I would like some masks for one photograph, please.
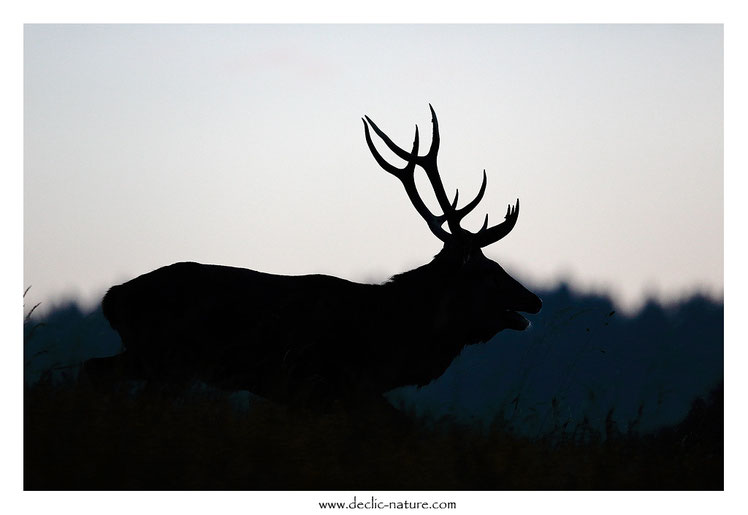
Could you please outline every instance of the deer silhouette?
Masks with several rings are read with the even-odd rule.
[[[460,227],[460,221],[480,203],[487,186],[486,170],[477,197],[458,209],[458,194],[449,202],[436,164],[440,141],[437,117],[430,105],[433,129],[431,148],[420,156],[418,126],[411,151],[401,149],[368,117],[363,118],[365,140],[377,164],[401,181],[412,204],[444,247],[431,262],[393,277],[381,284],[362,284],[326,275],[280,276],[240,268],[184,262],[166,266],[111,288],[102,300],[103,314],[121,337],[125,351],[115,357],[90,360],[83,365],[92,378],[118,375],[146,380],[148,384],[186,387],[197,380],[225,390],[245,390],[282,403],[354,401],[379,398],[386,391],[405,385],[424,385],[441,376],[465,346],[486,341],[504,329],[525,330],[530,322],[517,312],[538,313],[542,301],[481,252],[482,248],[506,236],[516,226],[520,200],[508,208],[503,222],[489,228],[487,218],[477,234]],[[424,170],[443,213],[433,214],[417,192],[414,176],[416,165]],[[370,127],[406,165],[398,169],[383,158],[372,142]]]

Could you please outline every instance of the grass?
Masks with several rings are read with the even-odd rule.
[[[146,395],[101,394],[71,382],[60,385],[44,380],[25,390],[24,487],[28,490],[559,490],[723,490],[723,390],[714,391],[710,398],[696,402],[683,423],[656,434],[641,436],[630,431],[621,432],[610,419],[604,435],[580,424],[576,431],[534,438],[514,436],[498,420],[488,431],[446,419],[435,421],[413,415],[396,417],[378,411],[350,413],[341,410],[320,413],[292,410],[268,403],[256,403],[248,409],[238,409],[228,396],[216,393],[193,394],[177,399]]]
[[[612,338],[608,326],[612,311],[599,310],[564,333],[583,340],[559,376],[552,400],[539,407],[540,430],[521,434],[512,428],[523,384],[531,379],[528,367],[516,398],[507,402],[506,419],[498,417],[489,428],[448,418],[434,419],[412,413],[399,416],[377,410],[310,412],[259,402],[238,410],[234,399],[222,393],[192,393],[176,399],[153,395],[102,394],[75,382],[74,351],[85,340],[99,344],[109,329],[102,316],[70,310],[41,322],[31,318],[35,305],[23,319],[27,382],[24,394],[24,487],[28,490],[611,490],[723,490],[724,481],[724,400],[721,386],[706,399],[694,402],[685,421],[652,435],[638,432],[642,411],[618,428],[613,411],[598,410],[593,421],[565,416],[561,406],[572,380],[577,380],[585,353],[602,353],[591,340],[597,313],[602,313],[606,339]],[[561,332],[581,311],[556,310],[538,339],[543,349],[565,350]],[[630,334],[656,334],[637,325]],[[540,352],[534,360],[553,359],[553,355]],[[698,316],[694,324],[709,326]],[[536,364],[520,356],[518,362]],[[448,394],[439,391],[436,401]]]

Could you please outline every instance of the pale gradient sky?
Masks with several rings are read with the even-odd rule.
[[[354,280],[377,281],[428,261],[441,247],[411,206],[399,182],[376,165],[364,142],[361,118],[366,113],[401,146],[409,147],[418,122],[425,148],[430,138],[429,101],[438,113],[441,131],[440,167],[448,192],[459,186],[463,203],[477,191],[484,167],[488,175],[487,195],[465,225],[476,230],[487,211],[495,224],[511,201],[521,198],[519,223],[508,237],[485,251],[530,286],[549,286],[564,276],[591,290],[611,290],[624,307],[636,307],[646,295],[680,296],[699,289],[721,297],[723,286],[723,33],[720,25],[409,25],[79,26],[30,25],[25,30],[24,285],[33,285],[26,304],[44,301],[46,306],[74,296],[96,303],[107,287],[164,265],[185,260],[224,264],[283,274],[326,273]],[[423,179],[421,192],[430,201]]]

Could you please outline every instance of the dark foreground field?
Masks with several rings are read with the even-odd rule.
[[[25,391],[24,486],[26,490],[411,490],[623,490],[723,490],[723,390],[715,390],[708,399],[695,401],[686,419],[676,426],[648,436],[619,431],[610,418],[604,433],[594,431],[581,422],[574,430],[535,439],[511,435],[498,423],[482,431],[450,420],[431,421],[413,417],[394,417],[389,414],[336,412],[317,414],[293,411],[261,402],[250,409],[237,409],[230,399],[219,394],[194,394],[176,401],[157,397],[98,394],[76,386],[53,386],[43,381]]]

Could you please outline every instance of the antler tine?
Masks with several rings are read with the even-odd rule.
[[[486,189],[487,183],[487,177],[485,168],[483,172],[483,177],[482,184],[478,193],[474,199],[464,207],[459,209],[455,209],[455,217],[458,223],[468,214],[474,210],[482,199]],[[453,208],[456,208],[456,202],[453,203]]]
[[[490,228],[487,228],[488,216],[486,218],[483,227],[475,236],[476,245],[481,248],[493,243],[506,236],[513,228],[517,221],[519,213],[519,199],[517,199],[515,206],[508,205],[507,213],[503,222]]]
[[[426,155],[414,157],[417,165],[423,166],[428,163],[436,164],[436,157],[440,144],[440,139],[438,125],[438,121],[433,107],[429,104],[432,116],[432,143]],[[404,160],[410,160],[412,155],[394,143],[369,117],[365,115],[365,121],[369,123],[376,134],[381,138],[391,151]]]
[[[434,166],[436,163],[436,156],[438,152],[440,144],[440,138],[438,125],[438,121],[434,110],[431,104],[429,102],[429,107],[431,112],[432,118],[432,141],[430,149],[427,153],[422,159],[423,162],[433,162]]]
[[[417,154],[419,137],[417,126],[414,141],[414,152],[409,154],[392,143],[376,126],[367,116],[363,120],[365,132],[365,138],[370,151],[377,162],[385,171],[394,175],[402,180],[403,175],[410,175],[414,172],[416,163],[412,156]],[[409,163],[402,169],[398,168],[386,161],[375,147],[371,138],[367,121],[371,124],[377,134],[392,148],[397,148],[397,154]]]
[[[410,200],[417,211],[426,222],[433,234],[445,243],[451,236],[442,226],[446,218],[446,215],[437,216],[432,213],[425,204],[418,193],[415,182],[414,175],[415,168],[418,157],[419,139],[418,127],[416,126],[413,148],[409,154],[396,145],[366,116],[364,122],[366,142],[377,163],[386,171],[397,177],[401,181]],[[372,125],[372,127],[393,152],[407,161],[406,167],[400,169],[389,163],[381,156],[372,142],[367,122]]]
[[[429,104],[432,117],[432,140],[430,148],[426,155],[418,157],[417,162],[424,170],[432,186],[438,203],[443,212],[443,218],[447,221],[452,235],[458,237],[465,232],[459,225],[460,219],[457,214],[457,194],[453,203],[450,203],[445,191],[437,166],[437,155],[440,144],[440,139],[438,121],[433,107]]]
[[[367,116],[365,116],[365,122],[368,122],[372,127],[375,132],[393,152],[399,157],[407,161],[413,160],[415,165],[419,159],[418,156],[414,156],[398,146]],[[370,141],[369,133],[367,128],[367,142]],[[416,125],[416,138],[418,129]],[[415,160],[412,158],[415,157]]]

